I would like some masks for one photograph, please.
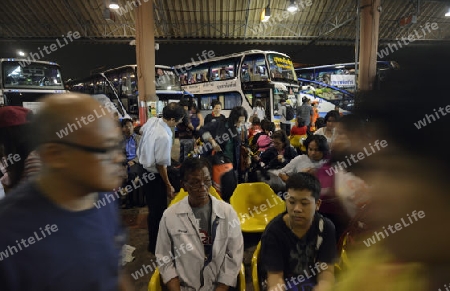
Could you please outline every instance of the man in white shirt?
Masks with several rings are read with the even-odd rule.
[[[231,205],[215,198],[208,193],[212,183],[210,166],[204,159],[188,158],[183,163],[180,170],[182,181],[182,187],[188,192],[188,196],[165,211],[160,223],[156,251],[157,260],[165,262],[159,268],[163,280],[169,291],[226,291],[231,286],[236,286],[237,278],[243,259],[243,238],[238,217]]]
[[[182,119],[184,115],[184,109],[174,101],[163,108],[163,118],[152,117],[142,127],[140,131],[142,135],[140,144],[137,151],[139,161],[147,172],[143,174],[142,180],[145,181],[144,188],[144,192],[146,196],[146,200],[149,211],[148,220],[149,240],[148,251],[155,254],[156,242],[156,236],[158,232],[159,224],[161,218],[164,211],[167,207],[167,196],[171,199],[174,197],[174,188],[170,183],[167,171],[167,167],[171,165],[172,132],[171,128],[174,128]]]

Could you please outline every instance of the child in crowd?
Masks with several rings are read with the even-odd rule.
[[[250,140],[254,135],[263,131],[261,127],[261,123],[259,118],[257,117],[253,117],[252,122],[252,126],[249,128],[249,132],[248,136]]]

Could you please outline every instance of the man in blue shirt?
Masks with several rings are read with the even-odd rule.
[[[120,145],[120,130],[109,111],[88,95],[68,94],[56,95],[45,98],[41,108],[35,117],[33,135],[42,163],[41,170],[34,179],[20,185],[0,201],[0,278],[1,290],[8,291],[81,291],[100,291],[133,290],[130,283],[121,273],[119,266],[121,250],[126,238],[120,226],[118,212],[115,200],[118,195],[102,193],[118,187],[124,175],[122,163],[124,158]],[[101,207],[97,207],[100,200],[104,203]],[[66,134],[60,137],[57,132]]]
[[[137,155],[137,149],[140,143],[141,136],[135,133],[134,132],[134,128],[132,119],[123,119],[121,125],[122,123],[122,131],[124,135],[124,150],[126,158],[126,166],[128,177],[124,183],[123,188],[124,188],[128,185],[133,185],[133,183],[137,177],[141,177],[143,173],[143,166],[139,163]],[[125,207],[130,208],[135,205],[144,206],[143,199],[139,194],[141,189],[134,187],[133,191],[127,193],[125,200]],[[140,183],[135,183],[135,185],[140,185]]]

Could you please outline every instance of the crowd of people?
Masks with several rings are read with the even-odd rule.
[[[276,130],[274,124],[262,116],[264,108],[257,106],[251,116],[240,106],[233,108],[228,118],[220,114],[220,102],[213,103],[214,111],[203,119],[195,107],[171,102],[165,107],[161,118],[151,117],[135,134],[130,120],[123,120],[119,126],[111,114],[98,118],[65,136],[54,135],[79,118],[91,114],[101,105],[88,95],[68,94],[64,99],[53,95],[45,98],[39,112],[33,116],[25,108],[10,106],[0,107],[0,149],[2,165],[2,181],[7,195],[0,201],[0,282],[2,290],[133,290],[133,286],[119,266],[122,246],[126,243],[126,234],[119,218],[118,196],[129,196],[127,184],[141,182],[145,198],[138,203],[146,203],[149,209],[148,228],[149,239],[148,250],[164,263],[159,267],[162,279],[168,290],[228,290],[235,286],[243,259],[244,241],[237,213],[227,201],[214,196],[214,168],[210,158],[221,153],[232,166],[232,174],[238,184],[251,180],[267,182],[274,189],[284,192],[286,210],[268,223],[261,237],[260,265],[261,281],[267,291],[284,290],[398,290],[402,291],[443,290],[448,285],[449,259],[446,250],[450,239],[441,223],[448,210],[448,151],[430,149],[441,142],[446,116],[450,111],[445,98],[443,74],[434,74],[422,67],[420,77],[433,76],[435,85],[429,88],[434,98],[425,104],[416,85],[423,83],[416,75],[401,71],[392,76],[382,91],[362,94],[359,106],[353,114],[342,116],[334,109],[326,114],[324,126],[318,129],[314,106],[306,102],[297,110],[295,127]],[[337,278],[335,271],[340,240],[353,227],[355,247],[351,257],[351,268]],[[172,165],[173,128],[182,126],[191,133],[180,152],[181,166],[175,181],[169,170]],[[419,133],[415,122],[433,114],[444,112]],[[171,207],[166,203],[177,195],[176,179],[187,195]],[[372,232],[371,247],[357,235],[360,229]],[[398,115],[400,104],[408,115]],[[289,141],[297,139],[298,145],[295,149]],[[126,198],[124,204],[131,204],[134,198]],[[252,127],[245,126],[250,116]],[[99,201],[109,202],[97,207]],[[117,194],[125,189],[126,195]]]

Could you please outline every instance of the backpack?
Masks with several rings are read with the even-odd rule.
[[[213,186],[224,201],[228,202],[238,184],[235,175],[232,162],[222,153],[224,152],[219,151],[210,156],[210,160],[212,167],[212,174]]]
[[[292,106],[288,105],[284,106],[286,107],[286,115],[285,117],[287,121],[288,121],[292,120],[295,116],[294,114],[294,110]]]

